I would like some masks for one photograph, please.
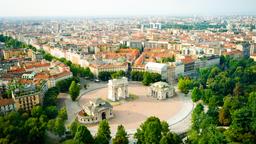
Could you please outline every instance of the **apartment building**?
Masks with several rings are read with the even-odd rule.
[[[12,99],[14,100],[16,108],[19,109],[21,109],[27,111],[31,110],[34,106],[43,104],[43,98],[45,93],[48,89],[47,83],[45,80],[41,80],[38,85],[32,84],[28,84],[23,87],[25,88],[15,89],[12,93]]]
[[[15,111],[16,109],[15,101],[12,99],[0,99],[0,114],[5,114],[12,111]]]

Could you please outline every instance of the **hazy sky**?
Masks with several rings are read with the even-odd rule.
[[[241,14],[245,15],[248,14],[252,15],[256,15],[256,0],[0,0],[0,16],[109,16],[113,15],[117,16],[122,15],[224,15]]]

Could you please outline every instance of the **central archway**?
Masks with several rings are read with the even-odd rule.
[[[104,112],[102,112],[101,116],[103,121],[104,120],[106,119],[106,113]]]
[[[124,99],[129,97],[128,92],[128,79],[126,77],[122,77],[124,78],[118,79],[109,80],[108,85],[108,99],[112,101],[117,101],[121,98],[125,98]]]

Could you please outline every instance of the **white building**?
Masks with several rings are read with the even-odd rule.
[[[28,74],[26,74],[26,73],[22,75],[22,78],[25,79],[34,79],[34,78],[36,74],[36,72],[32,71],[34,72],[32,72]]]
[[[103,120],[112,118],[114,115],[112,110],[113,108],[111,104],[106,101],[101,99],[102,98],[98,98],[96,99],[91,101],[83,106],[83,108],[77,115],[77,119],[80,123],[85,124],[91,124],[99,122]]]
[[[145,66],[145,71],[150,72],[152,72],[160,74],[163,80],[166,80],[168,75],[168,65],[166,64],[156,63],[152,62],[148,62]]]
[[[175,78],[177,79],[180,75],[184,75],[185,67],[183,63],[181,62],[176,62],[174,63],[175,67]]]
[[[128,79],[126,77],[122,77],[124,78],[118,79],[109,80],[108,85],[108,99],[110,99],[112,101],[117,101],[121,98],[125,98],[124,99],[129,97],[128,90]]]
[[[160,23],[150,23],[150,28],[153,29],[162,29],[162,24]]]
[[[153,97],[159,100],[161,100],[169,98],[174,96],[174,90],[173,86],[172,86],[165,82],[157,82],[153,84],[152,84],[149,89],[149,96]]]

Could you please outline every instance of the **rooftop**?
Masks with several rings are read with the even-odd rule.
[[[0,99],[0,106],[4,106],[14,104],[15,103],[13,99]]]

